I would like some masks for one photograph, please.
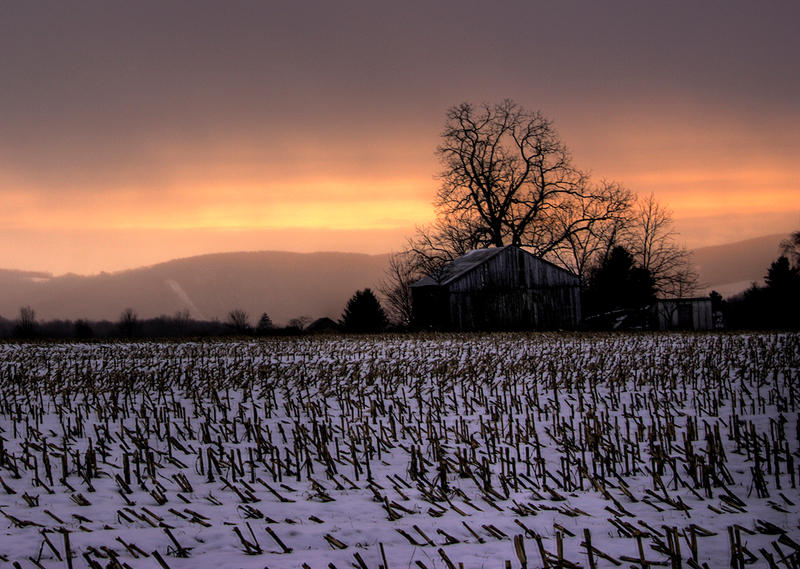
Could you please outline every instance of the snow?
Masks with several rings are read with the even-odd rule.
[[[669,564],[667,528],[676,528],[683,563],[689,566],[692,532],[697,542],[697,562],[712,568],[731,564],[730,528],[762,567],[769,567],[765,555],[794,554],[792,541],[800,543],[798,473],[789,474],[789,462],[798,462],[798,404],[800,400],[800,334],[781,334],[521,334],[307,338],[199,343],[0,344],[0,477],[8,492],[0,485],[0,565],[66,567],[63,532],[68,532],[75,567],[102,566],[157,567],[156,551],[171,569],[202,567],[360,567],[357,557],[368,567],[483,567],[521,567],[513,536],[521,536],[529,567],[543,567],[537,536],[545,550],[555,556],[560,539],[564,560],[589,568],[583,530],[589,530],[593,547],[628,566],[640,566],[640,544],[646,560]],[[209,477],[208,456],[220,464]],[[615,566],[594,555],[598,568]],[[96,461],[96,472],[81,476]]]

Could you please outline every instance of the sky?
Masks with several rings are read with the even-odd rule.
[[[692,248],[799,229],[800,225],[800,3],[787,1],[598,2],[594,1],[287,2],[221,1],[19,1],[0,4],[0,268],[87,274],[125,269],[195,254],[239,250],[342,251],[381,253],[401,248],[415,226],[431,222],[439,166],[435,154],[447,108],[462,102],[496,102],[509,98],[552,119],[578,167],[670,206],[685,243]]]

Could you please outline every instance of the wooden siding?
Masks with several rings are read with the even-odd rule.
[[[711,330],[713,326],[713,317],[712,304],[710,298],[689,298],[685,299],[659,299],[656,304],[657,325],[660,330]]]
[[[490,289],[526,288],[539,289],[561,286],[578,286],[577,278],[567,272],[520,249],[513,247],[508,247],[503,251],[454,281],[447,288],[452,292],[460,292]]]
[[[416,324],[425,327],[459,330],[498,330],[576,328],[580,320],[580,293],[578,279],[567,272],[516,247],[507,247],[500,252],[456,279],[443,286],[423,286],[412,289]]]

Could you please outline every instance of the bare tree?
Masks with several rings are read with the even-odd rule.
[[[412,317],[412,297],[410,285],[424,275],[419,270],[412,253],[405,251],[390,254],[386,275],[379,289],[385,300],[387,316],[391,322],[403,326],[410,325]]]
[[[311,317],[305,315],[290,319],[286,325],[290,328],[294,328],[298,330],[304,330],[312,321]]]
[[[486,245],[476,238],[470,220],[458,220],[451,217],[438,219],[429,226],[417,227],[415,235],[408,240],[406,253],[414,270],[422,276],[427,275],[435,278],[441,269],[454,259],[472,249]]]
[[[694,294],[698,286],[698,275],[695,269],[690,251],[678,242],[678,234],[674,228],[671,211],[657,202],[653,193],[639,200],[630,223],[622,238],[628,248],[633,254],[638,265],[648,270],[654,279],[656,288],[660,296],[679,298]]]
[[[554,219],[565,238],[548,255],[551,260],[570,270],[585,283],[590,268],[599,264],[602,259],[606,258],[616,243],[618,236],[630,222],[632,205],[635,199],[631,191],[616,183],[603,181],[586,196],[578,197],[565,202]]]
[[[800,230],[794,232],[788,237],[781,242],[781,247],[783,255],[789,259],[795,267],[800,267]]]
[[[614,182],[592,183],[588,176],[573,166],[569,152],[551,123],[539,112],[527,111],[512,101],[506,100],[496,105],[483,104],[479,107],[466,103],[448,109],[441,143],[437,151],[442,167],[439,177],[442,182],[434,201],[437,218],[432,225],[417,229],[403,255],[404,268],[389,267],[389,283],[383,286],[384,294],[394,291],[401,310],[409,297],[407,286],[410,275],[436,277],[450,261],[472,249],[491,246],[519,245],[572,271],[585,281],[589,268],[598,264],[616,245],[622,245],[634,254],[637,264],[653,275],[659,293],[666,296],[686,296],[696,290],[697,278],[688,250],[677,242],[670,211],[656,203],[653,196],[640,201],[635,211],[633,193]]]
[[[431,226],[419,228],[407,247],[417,272],[434,277],[440,269],[453,259],[472,249],[490,246],[520,245],[582,275],[601,246],[608,246],[608,232],[620,224],[632,202],[631,192],[614,183],[592,184],[586,175],[573,166],[569,153],[552,124],[539,112],[527,111],[509,99],[495,105],[482,104],[479,108],[465,102],[448,110],[441,143],[437,150],[442,167],[440,174],[441,185],[434,202],[437,218]]]
[[[467,229],[467,239],[485,246],[525,245],[541,256],[550,251],[566,237],[553,219],[567,199],[586,196],[585,175],[572,166],[570,155],[550,122],[539,112],[527,111],[509,99],[493,106],[485,104],[478,108],[466,102],[448,110],[441,145],[436,150],[442,164],[440,178],[442,183],[434,203],[439,217],[454,220],[460,229]]]
[[[34,336],[36,331],[36,322],[34,309],[31,306],[27,305],[20,308],[20,313],[19,318],[14,330],[15,335],[26,338]]]
[[[120,316],[118,327],[121,334],[128,337],[136,335],[138,331],[139,325],[137,313],[131,308],[129,307],[124,309]]]
[[[20,308],[19,325],[24,328],[33,328],[35,325],[35,312],[31,306],[27,305]]]
[[[229,312],[227,317],[226,324],[235,330],[236,332],[241,333],[248,331],[250,329],[249,316],[246,311],[239,309],[234,309]]]
[[[191,314],[188,309],[185,309],[176,311],[172,318],[172,323],[177,333],[181,334],[185,333],[188,329],[191,322]]]

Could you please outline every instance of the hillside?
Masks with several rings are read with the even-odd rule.
[[[722,245],[699,248],[694,250],[694,260],[699,270],[702,292],[707,293],[715,289],[725,297],[729,297],[746,289],[754,282],[761,284],[769,266],[780,254],[779,243],[788,236],[784,234],[775,234]]]
[[[285,324],[289,319],[301,316],[338,318],[350,296],[358,289],[367,287],[376,288],[384,277],[388,256],[350,253],[298,253],[268,251],[211,254],[180,259],[132,270],[88,276],[69,275],[54,277],[46,273],[0,269],[0,317],[15,319],[22,305],[32,305],[39,320],[87,318],[93,320],[117,320],[123,308],[132,307],[142,319],[188,309],[194,319],[224,319],[231,309],[240,308],[249,313],[253,324],[262,312],[267,312],[276,324]],[[693,252],[702,284],[700,295],[716,289],[727,298],[745,289],[753,282],[762,282],[769,265],[779,254],[779,243],[786,236],[778,234],[723,245],[699,248]]]
[[[277,325],[299,316],[338,318],[350,296],[358,289],[377,286],[383,278],[388,255],[337,253],[242,252],[206,255],[181,259],[127,271],[89,276],[69,275],[54,277],[41,273],[0,270],[0,316],[16,318],[20,306],[31,305],[36,311],[38,319],[117,319],[124,308],[131,307],[143,318],[189,309],[194,319],[223,319],[231,309],[240,308],[247,311],[254,323],[262,312],[267,312]]]

